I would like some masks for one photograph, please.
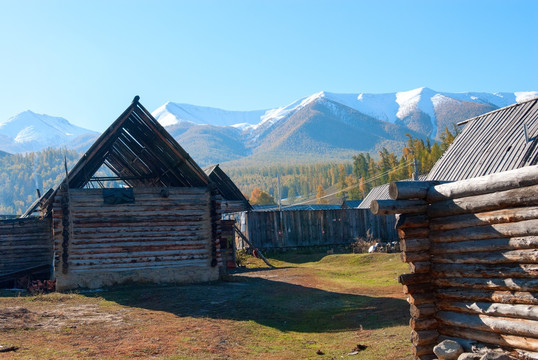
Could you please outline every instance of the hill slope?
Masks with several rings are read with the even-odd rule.
[[[445,126],[451,128],[452,124],[538,95],[537,91],[508,93],[454,93],[438,92],[428,88],[419,88],[407,91],[381,94],[343,94],[320,92],[275,109],[247,111],[232,111],[186,104],[167,102],[152,113],[155,117],[191,155],[202,166],[220,162],[251,163],[268,162],[341,161],[360,151],[376,153],[382,147],[398,152],[406,141],[405,133],[409,133],[416,137],[438,139]],[[93,143],[99,134],[95,132],[72,125],[66,119],[26,111],[5,121],[0,121],[0,150],[15,153],[38,151],[48,147],[64,147],[83,152]]]
[[[5,121],[0,121],[0,150],[15,153],[35,151],[39,151],[49,147],[64,147],[73,148],[84,142],[83,138],[95,138],[99,133],[73,125],[63,118],[59,117],[54,117],[42,114],[37,114],[29,110],[17,115]]]

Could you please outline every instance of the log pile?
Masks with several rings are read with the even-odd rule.
[[[472,340],[511,350],[538,352],[538,165],[453,183],[418,182],[395,182],[390,185],[391,200],[373,202],[371,208],[373,214],[398,214],[397,228],[402,250],[402,260],[410,264],[410,273],[401,275],[399,279],[409,300],[412,332],[411,338],[416,359],[434,359],[433,346],[443,339]]]

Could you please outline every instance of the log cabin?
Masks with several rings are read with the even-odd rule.
[[[38,209],[41,219],[25,218],[0,225],[0,245],[10,249],[17,260],[0,275],[49,265],[58,290],[81,288],[96,288],[129,282],[201,282],[217,280],[222,270],[220,251],[221,196],[215,185],[190,156],[139,102],[138,95],[127,108],[96,141],[69,172],[58,187],[44,195],[26,214]],[[25,248],[36,248],[42,256],[24,256]]]
[[[537,358],[538,348],[538,196],[538,99],[532,99],[467,120],[465,128],[433,168],[425,181],[391,183],[388,189],[391,200],[373,200],[370,209],[375,214],[398,214],[397,228],[403,261],[409,263],[409,273],[398,277],[410,305],[411,342],[415,360],[437,359],[432,349],[442,340],[456,340],[468,351],[482,345],[492,348],[500,347],[516,358]]]

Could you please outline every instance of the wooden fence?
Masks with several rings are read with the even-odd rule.
[[[275,249],[349,245],[359,238],[366,238],[369,229],[374,238],[384,241],[393,241],[397,239],[397,234],[395,230],[395,219],[394,215],[382,216],[375,216],[367,209],[336,209],[332,210],[301,210],[258,212],[246,212],[246,234],[255,247],[264,250]]]
[[[25,218],[0,221],[0,252],[1,256],[0,267],[0,276],[38,267],[52,267],[52,262],[53,258],[52,254],[51,227],[49,219],[42,220],[35,218]]]
[[[390,185],[391,200],[373,202],[371,211],[378,214],[400,214],[397,226],[401,241],[402,259],[410,265],[410,273],[399,277],[410,304],[413,349],[417,359],[434,359],[433,348],[440,341],[449,338],[466,345],[471,340],[521,353],[538,351],[538,165],[472,179],[443,184],[427,182],[398,182]]]

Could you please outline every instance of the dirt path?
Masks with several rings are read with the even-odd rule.
[[[361,353],[361,359],[406,359],[409,355],[407,317],[408,307],[394,283],[378,287],[345,280],[346,276],[330,276],[315,267],[288,265],[274,270],[259,269],[239,272],[226,281],[207,284],[161,286],[157,285],[120,287],[100,292],[22,296],[0,294],[0,346],[18,346],[17,352],[1,353],[0,359],[126,359],[130,358],[179,359],[295,359],[299,358],[340,359],[360,343],[369,347]],[[319,349],[324,355],[315,354]]]

